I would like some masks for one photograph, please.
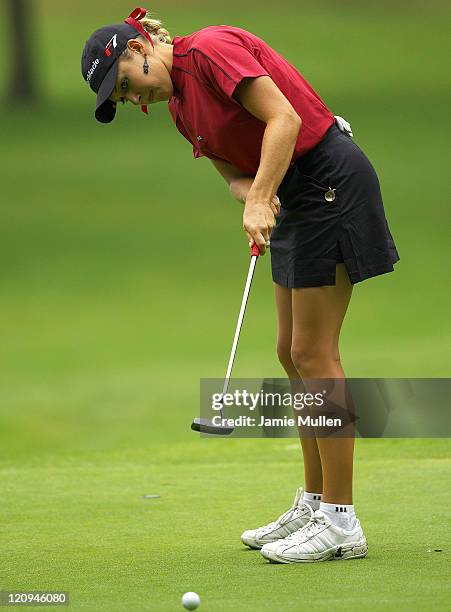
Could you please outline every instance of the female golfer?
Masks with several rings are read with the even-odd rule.
[[[187,36],[171,38],[167,30],[144,9],[137,8],[125,22],[98,29],[87,42],[82,57],[82,76],[97,95],[95,117],[104,124],[114,120],[118,103],[131,102],[147,112],[148,105],[167,101],[175,126],[193,146],[194,157],[207,156],[226,181],[233,196],[245,204],[243,226],[249,240],[264,254],[267,242],[271,236],[271,261],[278,317],[278,357],[290,379],[344,379],[339,350],[339,335],[355,283],[391,271],[399,258],[385,218],[378,179],[372,165],[352,139],[350,129],[345,130],[298,71],[257,36],[236,27],[210,26]],[[242,543],[261,550],[265,558],[284,563],[356,558],[367,555],[367,543],[352,503],[353,437],[302,437],[306,491],[298,490],[292,508],[264,527],[242,533]]]

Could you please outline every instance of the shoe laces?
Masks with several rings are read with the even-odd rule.
[[[325,518],[323,513],[318,511],[315,512],[311,506],[307,506],[310,512],[310,516],[309,520],[305,526],[294,532],[285,538],[284,541],[286,540],[295,541],[308,539],[311,536],[315,535],[318,531],[325,523]]]
[[[261,534],[265,533],[281,526],[290,520],[296,518],[301,514],[303,510],[308,509],[312,509],[306,503],[302,502],[295,505],[293,505],[289,510],[284,513],[274,521],[265,526],[261,530]]]

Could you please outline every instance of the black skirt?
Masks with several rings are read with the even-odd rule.
[[[295,288],[335,285],[336,263],[345,263],[351,283],[355,284],[368,278],[393,271],[393,265],[400,259],[386,220],[378,178],[372,164],[352,139],[333,125],[319,144],[297,160],[288,170],[278,190],[278,195],[281,202],[281,211],[277,218],[277,224],[271,235],[271,252],[272,274],[274,282],[284,287]]]

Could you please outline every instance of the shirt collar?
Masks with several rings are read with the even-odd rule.
[[[183,69],[183,67],[186,62],[186,57],[185,50],[186,44],[184,44],[187,37],[174,37],[173,42],[173,60],[172,69],[170,75],[174,89],[174,97],[181,98],[183,93],[185,76]]]

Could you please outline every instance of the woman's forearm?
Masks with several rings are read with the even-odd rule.
[[[268,203],[276,193],[290,164],[302,122],[298,115],[281,115],[268,122],[264,135],[262,146],[260,163],[258,171],[247,198],[254,202]]]
[[[256,177],[242,177],[232,180],[229,187],[231,195],[238,201],[244,204],[249,194],[256,199],[267,203],[273,198],[289,166],[302,122],[299,118],[292,121],[284,115],[268,122],[263,139],[260,165]]]
[[[244,204],[254,181],[255,177],[240,177],[231,181],[229,186],[231,195],[238,201]]]

